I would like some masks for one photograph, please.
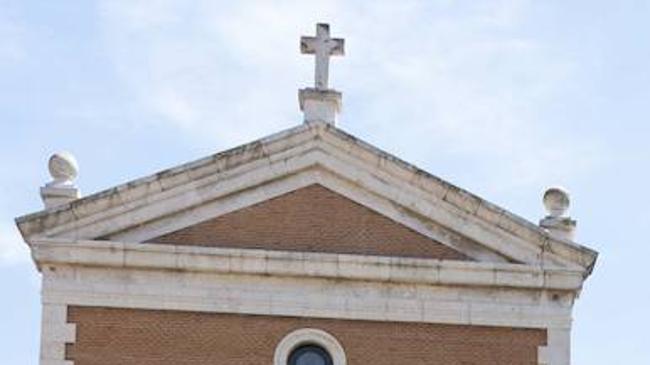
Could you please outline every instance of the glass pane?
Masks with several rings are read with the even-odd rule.
[[[325,360],[323,356],[320,354],[313,352],[309,351],[311,352],[306,352],[298,356],[296,361],[296,365],[327,365]]]
[[[319,346],[313,345],[308,345],[297,348],[293,351],[289,357],[289,365],[332,365],[332,361],[330,355],[324,349]]]

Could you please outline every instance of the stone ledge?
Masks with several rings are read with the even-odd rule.
[[[464,286],[450,286],[372,281],[338,280],[324,278],[289,276],[251,275],[235,273],[158,271],[144,268],[124,268],[119,270],[103,267],[48,265],[44,270],[43,300],[47,303],[56,304],[161,310],[175,310],[220,313],[231,313],[385,321],[479,325],[534,328],[569,327],[571,322],[571,292],[565,292],[561,301],[552,299],[557,292],[540,289]]]
[[[505,263],[467,262],[460,261],[322,253],[316,253],[207,247],[97,241],[69,241],[57,239],[35,239],[32,243],[34,259],[40,267],[49,264],[129,268],[199,272],[231,273],[253,275],[306,277],[402,283],[419,283],[423,284],[546,289],[569,291],[579,291],[582,284],[582,272],[568,269],[542,269],[535,266]]]

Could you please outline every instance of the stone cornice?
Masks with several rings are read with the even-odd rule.
[[[244,174],[248,173],[260,180],[258,184],[286,177],[317,165],[326,166],[330,172],[338,173],[348,165],[366,175],[365,189],[370,189],[372,193],[386,195],[380,181],[387,178],[392,182],[391,189],[407,192],[413,196],[407,200],[422,202],[407,207],[427,219],[445,218],[437,222],[486,245],[490,249],[517,261],[532,264],[545,260],[565,266],[582,267],[584,277],[591,272],[598,253],[575,243],[555,238],[539,227],[461,189],[421,170],[330,125],[323,123],[308,123],[242,146],[98,193],[52,209],[21,217],[16,220],[24,238],[29,241],[37,237],[63,237],[85,239],[94,239],[130,229],[128,225],[140,227],[162,217],[170,217],[174,212],[190,209],[187,204],[199,204],[220,198],[218,194],[237,194],[236,190],[225,192],[223,185],[245,186],[241,183],[235,184],[235,180],[252,180]],[[397,199],[403,194],[393,192],[388,199]],[[357,179],[357,172],[348,172],[347,178]],[[477,237],[488,237],[487,243]],[[309,162],[304,157],[308,155],[313,158]]]
[[[581,271],[564,269],[544,269],[528,265],[504,263],[485,263],[412,258],[383,257],[358,255],[203,247],[97,241],[70,241],[55,239],[37,239],[32,242],[33,257],[38,266],[49,265],[142,269],[190,272],[208,272],[230,274],[278,276],[364,281],[481,287],[507,287],[525,289],[545,289],[579,292],[583,280]]]

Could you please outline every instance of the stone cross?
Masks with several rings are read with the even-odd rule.
[[[316,29],[316,37],[309,37],[305,36],[301,37],[301,53],[306,54],[315,54],[315,88],[318,90],[328,90],[328,84],[329,57],[333,55],[344,55],[344,39],[340,38],[330,38],[329,24],[318,23]]]

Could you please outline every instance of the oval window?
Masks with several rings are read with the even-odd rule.
[[[333,363],[330,354],[326,350],[319,346],[310,344],[301,346],[293,350],[290,355],[288,361],[288,365],[333,365]]]

